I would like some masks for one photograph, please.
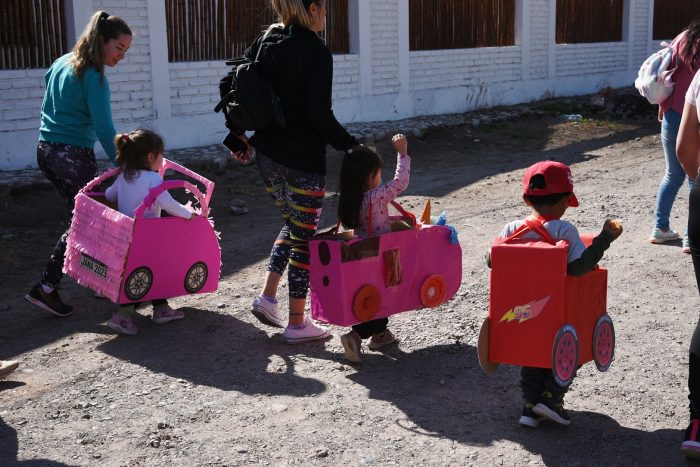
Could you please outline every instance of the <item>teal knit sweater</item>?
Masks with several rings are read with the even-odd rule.
[[[57,59],[45,74],[45,94],[41,110],[40,141],[60,143],[84,147],[93,148],[95,141],[99,140],[110,160],[114,161],[116,154],[114,139],[116,134],[111,113],[109,84],[107,78],[92,67],[85,70],[81,80],[74,75],[70,62],[72,52]]]

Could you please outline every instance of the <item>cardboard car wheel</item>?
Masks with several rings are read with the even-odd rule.
[[[184,287],[188,293],[195,293],[201,289],[206,282],[208,275],[208,269],[205,263],[201,262],[197,262],[189,269],[185,277]]]
[[[572,325],[566,324],[559,329],[554,340],[552,355],[552,370],[554,378],[558,385],[565,387],[569,385],[575,375],[578,361],[578,340],[575,329]]]
[[[594,362],[598,370],[602,372],[608,370],[614,358],[615,336],[613,323],[608,314],[602,314],[598,319],[595,325],[593,333],[593,344],[592,346]]]
[[[480,329],[478,341],[478,352],[479,364],[485,374],[491,374],[495,372],[500,365],[499,363],[490,362],[488,359],[488,352],[490,328],[490,319],[486,317]]]
[[[125,294],[131,301],[137,301],[144,297],[147,294],[151,287],[153,282],[153,275],[151,271],[148,267],[139,267],[132,271],[125,282]]]
[[[444,302],[446,294],[445,282],[442,276],[436,275],[431,275],[423,283],[421,287],[421,294],[420,296],[422,304],[426,307],[432,308],[438,306]]]
[[[362,322],[371,321],[379,310],[381,302],[381,295],[377,287],[370,284],[366,284],[359,289],[354,298],[353,311],[356,317]]]

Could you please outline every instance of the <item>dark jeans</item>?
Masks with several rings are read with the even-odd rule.
[[[542,393],[546,391],[551,393],[554,399],[563,398],[564,394],[568,391],[569,386],[563,387],[558,385],[554,379],[552,369],[529,367],[521,367],[521,387],[524,400],[536,404],[541,398]]]
[[[695,274],[697,284],[700,291],[700,185],[700,176],[695,181],[694,185],[690,192],[689,205],[688,232],[689,243]],[[691,418],[700,418],[700,320],[697,324],[691,339],[689,354],[689,375],[688,379],[689,399],[689,406]]]
[[[53,183],[65,200],[71,214],[74,207],[74,199],[78,192],[89,182],[97,176],[97,165],[93,149],[59,143],[52,143],[40,141],[37,148],[37,162],[39,167],[48,180]],[[66,239],[70,230],[67,230],[59,239],[52,251],[41,279],[42,284],[52,287],[57,287],[63,276],[62,270],[64,263],[66,247]]]
[[[385,331],[387,328],[388,322],[388,318],[381,318],[379,319],[373,320],[365,322],[352,326],[352,329],[358,333],[362,339],[366,339],[370,337],[374,334],[378,334]]]

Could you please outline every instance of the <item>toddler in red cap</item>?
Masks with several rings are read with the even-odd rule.
[[[568,244],[568,258],[567,273],[573,275],[582,275],[593,270],[612,241],[618,238],[622,232],[622,227],[619,222],[609,219],[605,221],[601,233],[593,239],[592,243],[587,249],[580,238],[576,227],[569,222],[561,219],[568,207],[578,207],[579,203],[573,192],[573,180],[570,168],[563,163],[552,161],[543,161],[530,166],[525,173],[523,180],[523,201],[533,209],[533,215],[538,218],[555,241],[564,239]],[[519,422],[522,426],[537,427],[543,418],[551,420],[562,425],[570,425],[570,419],[563,406],[563,398],[569,387],[560,387],[553,377],[551,369],[528,367],[521,367],[521,387],[525,403]],[[520,220],[508,223],[498,236],[506,239],[523,225],[525,221]],[[522,238],[539,238],[535,232],[528,232]]]

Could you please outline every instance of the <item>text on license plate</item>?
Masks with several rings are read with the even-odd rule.
[[[106,278],[107,272],[107,266],[99,261],[93,258],[88,255],[81,253],[80,258],[80,265],[85,268],[89,270],[99,276]]]

